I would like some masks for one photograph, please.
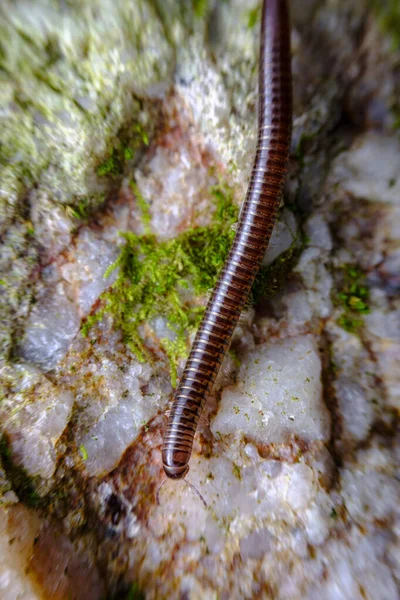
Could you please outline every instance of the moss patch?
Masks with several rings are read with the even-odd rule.
[[[343,313],[336,322],[347,331],[353,333],[357,331],[363,324],[363,320],[361,315],[369,312],[369,291],[365,281],[365,275],[357,266],[351,265],[344,265],[341,270],[341,277],[342,281],[340,293],[334,299],[335,305],[343,307]]]
[[[142,144],[147,146],[149,143],[149,138],[147,133],[143,127],[138,123],[133,125],[131,130],[123,132],[118,136],[119,138],[107,157],[105,159],[97,168],[97,174],[100,176],[117,176],[122,174],[126,162],[134,158],[135,154]]]
[[[126,599],[127,600],[145,600],[145,595],[136,582],[135,584],[132,584],[127,594]]]
[[[12,490],[12,487],[6,476],[5,471],[3,470],[1,458],[0,459],[0,505],[1,507],[3,497],[6,493]]]
[[[310,142],[316,137],[316,132],[308,133],[304,132],[301,136],[297,144],[294,154],[295,157],[298,161],[301,169],[304,168],[305,162],[305,157],[309,149]]]
[[[249,29],[253,29],[258,22],[260,21],[261,17],[261,5],[259,5],[247,12],[247,26]]]
[[[204,17],[208,9],[208,0],[192,0],[192,4],[194,13],[198,18]]]
[[[67,214],[77,220],[82,222],[86,222],[93,213],[97,210],[104,204],[105,200],[105,195],[100,193],[99,194],[88,196],[82,197],[75,200],[74,204],[68,204],[65,209]]]
[[[155,235],[136,235],[132,233],[124,233],[125,243],[118,258],[105,275],[108,276],[114,269],[119,268],[117,280],[102,297],[103,303],[102,308],[94,315],[88,318],[83,330],[86,334],[90,327],[106,313],[111,313],[114,318],[115,326],[123,332],[125,342],[140,360],[149,359],[139,328],[158,316],[165,316],[176,336],[176,343],[163,342],[164,350],[171,360],[182,354],[186,345],[186,332],[194,329],[198,324],[204,311],[204,307],[200,307],[189,301],[184,301],[182,291],[190,288],[195,296],[202,295],[213,286],[231,245],[234,235],[232,224],[237,220],[238,210],[232,200],[232,192],[229,187],[221,183],[212,188],[211,192],[216,200],[216,209],[210,226],[193,228],[170,240],[159,242]]]
[[[133,123],[119,131],[115,142],[103,161],[96,167],[96,172],[99,177],[104,178],[113,185],[115,179],[120,179],[128,162],[136,160],[142,148],[149,144],[149,138],[147,133],[141,124],[137,123]],[[102,205],[104,204],[106,195],[102,193],[76,198],[73,203],[67,205],[66,210],[67,214],[77,220],[83,222],[87,221],[91,215]],[[146,203],[141,196],[136,186],[134,190],[139,204],[142,209],[146,207]],[[143,221],[148,223],[150,219],[142,210],[143,216]]]
[[[189,229],[173,239],[159,242],[153,234],[138,235],[124,232],[125,243],[117,260],[109,269],[105,277],[118,268],[118,275],[114,284],[103,294],[101,306],[97,312],[88,318],[82,331],[86,336],[92,325],[108,313],[113,316],[115,327],[122,331],[125,342],[140,360],[149,360],[150,356],[144,341],[142,326],[151,323],[152,319],[163,315],[173,333],[172,339],[161,339],[160,344],[171,365],[171,379],[174,386],[176,382],[176,365],[179,358],[187,354],[188,334],[197,328],[205,310],[205,301],[200,306],[197,299],[213,288],[232,244],[235,233],[232,226],[238,219],[238,207],[234,204],[232,189],[221,181],[209,190],[215,202],[215,209],[210,226]],[[263,298],[274,294],[293,265],[298,252],[295,244],[271,264],[261,269],[252,290],[250,304],[256,304]],[[144,213],[146,216],[146,202],[142,199]]]
[[[377,15],[379,24],[383,32],[388,34],[392,40],[392,45],[394,50],[400,50],[400,4],[398,0],[370,0],[370,5],[376,14]]]
[[[145,199],[141,193],[139,188],[135,181],[130,182],[130,186],[135,195],[136,199],[137,206],[138,206],[141,212],[143,225],[144,225],[144,230],[146,234],[151,234],[150,222],[151,224],[151,215],[150,211],[149,206]]]
[[[257,305],[261,300],[272,297],[282,286],[287,275],[295,265],[302,248],[302,246],[297,244],[296,239],[291,246],[283,253],[279,256],[269,265],[261,267],[252,288],[249,300],[249,305]]]

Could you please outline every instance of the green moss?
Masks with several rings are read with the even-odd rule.
[[[149,138],[148,134],[144,128],[140,123],[134,124],[133,131],[135,138],[147,146],[149,145]]]
[[[237,353],[233,348],[229,348],[228,353],[234,362],[237,367],[238,367],[242,364],[241,363],[240,359]]]
[[[130,129],[119,133],[117,141],[109,154],[102,163],[98,166],[96,171],[99,176],[110,176],[115,177],[122,174],[126,162],[134,158],[136,152],[143,143],[146,147],[149,143],[148,135],[140,123],[135,123]]]
[[[343,265],[340,275],[341,279],[341,290],[334,300],[335,305],[343,307],[343,313],[336,322],[347,331],[354,333],[363,325],[363,320],[359,315],[369,313],[369,290],[365,283],[365,275],[357,266],[351,265]]]
[[[400,49],[400,4],[398,0],[369,0],[370,5],[376,14],[377,15],[379,24],[383,32],[388,34],[392,40],[393,51]]]
[[[81,456],[84,461],[86,461],[88,458],[88,453],[86,447],[82,444],[81,446],[80,444],[79,451]]]
[[[144,227],[145,234],[150,234],[151,232],[150,226],[151,220],[151,215],[148,203],[146,201],[140,191],[135,181],[130,182],[130,186],[135,195],[137,204],[142,214],[142,219]]]
[[[167,355],[176,362],[177,357],[185,353],[187,331],[193,330],[198,324],[205,309],[182,299],[182,290],[190,287],[197,296],[203,294],[213,286],[231,245],[235,233],[231,226],[237,220],[238,208],[233,204],[231,189],[220,183],[210,190],[216,201],[216,209],[210,226],[190,229],[173,239],[161,242],[153,235],[137,235],[130,233],[122,234],[126,242],[118,258],[105,275],[118,268],[117,280],[103,296],[103,307],[94,315],[89,317],[83,331],[87,333],[92,324],[108,312],[113,315],[116,327],[122,330],[125,341],[134,353],[142,360],[150,358],[140,333],[140,326],[151,321],[155,317],[160,315],[166,317],[171,328],[175,332],[176,340],[172,343],[164,339],[162,345]],[[176,377],[172,371],[172,379]]]
[[[122,175],[127,162],[135,158],[140,147],[149,143],[148,135],[140,124],[134,123],[119,132],[117,137],[117,141],[105,160],[97,167],[96,172],[99,177],[108,177],[112,179]],[[98,207],[104,203],[104,194],[98,194],[91,197],[82,197],[77,199],[66,208],[69,215],[80,221],[86,221],[89,217]],[[150,215],[147,205],[136,186],[135,191],[136,197],[142,211],[145,224],[150,222]]]
[[[185,355],[186,351],[186,342],[181,335],[176,339],[171,341],[170,339],[164,338],[160,340],[168,358],[170,366],[170,371],[171,383],[174,388],[177,383],[177,365],[179,358]]]
[[[192,4],[194,13],[198,18],[204,17],[207,11],[208,7],[208,0],[192,0]]]
[[[337,321],[338,325],[350,333],[355,333],[361,328],[363,324],[363,320],[351,314],[346,313],[341,315]]]
[[[297,261],[301,248],[297,244],[297,240],[295,240],[288,250],[287,250],[274,260],[270,265],[262,266],[253,285],[249,301],[249,304],[256,305],[263,299],[270,298],[280,289],[286,277]]]
[[[74,206],[69,206],[68,208],[68,212],[76,219],[84,221],[88,219],[89,213],[89,208],[88,203],[84,200],[86,199],[82,199],[78,201],[78,203]]]
[[[1,507],[3,495],[12,490],[12,487],[6,476],[5,471],[3,470],[1,458],[0,456],[0,505]]]
[[[112,155],[105,160],[97,169],[97,174],[100,176],[110,175],[111,174],[115,175],[120,173],[122,168],[113,149]]]
[[[247,26],[249,29],[253,29],[261,17],[261,5],[260,5],[247,12]]]
[[[233,463],[232,466],[232,471],[234,476],[240,481],[242,480],[242,476],[240,467],[235,463]]]
[[[74,203],[66,206],[66,213],[73,218],[83,222],[87,221],[93,212],[94,213],[102,204],[103,206],[105,198],[104,194],[99,193],[91,196],[85,196],[75,199]]]
[[[13,489],[16,493],[21,501],[25,503],[27,506],[34,507],[38,505],[41,499],[37,491],[37,487],[35,484],[35,479],[28,475],[25,469],[17,464],[13,461],[9,442],[7,437],[4,433],[0,439],[0,457],[8,480],[11,484]]]
[[[126,597],[126,600],[145,600],[145,595],[140,589],[137,583],[135,583],[131,585],[131,586]]]
[[[394,131],[396,131],[400,129],[400,109],[399,107],[395,105],[393,109],[394,120],[393,125],[392,127]]]
[[[187,354],[188,333],[193,332],[198,326],[205,309],[205,301],[200,306],[197,300],[185,300],[183,292],[188,288],[191,293],[185,295],[190,298],[202,296],[214,287],[216,280],[230,249],[235,233],[232,226],[238,219],[238,209],[233,200],[231,188],[221,181],[209,190],[215,202],[215,209],[210,226],[192,228],[172,239],[161,242],[152,234],[139,235],[124,232],[125,243],[118,258],[105,275],[106,278],[114,269],[118,269],[117,281],[103,294],[101,308],[88,318],[83,330],[85,336],[93,324],[109,312],[113,317],[115,327],[122,331],[125,342],[140,360],[150,360],[151,356],[145,345],[141,327],[160,315],[166,318],[174,339],[161,339],[160,344],[170,363],[172,384],[176,383],[176,366],[179,358]],[[292,247],[270,265],[262,268],[253,287],[250,302],[254,304],[267,296],[272,296],[279,287],[297,257],[296,242]],[[148,205],[134,186],[134,190],[148,226],[149,222]]]
[[[300,138],[295,150],[294,154],[295,158],[299,161],[300,167],[303,168],[304,166],[306,150],[309,142],[315,138],[316,133],[303,133]]]
[[[31,222],[29,221],[26,222],[26,226],[27,234],[30,236],[34,236],[35,232],[35,230]]]
[[[111,154],[107,157],[105,161],[99,165],[96,171],[99,176],[117,176],[122,174],[123,172],[125,161],[129,157],[133,156],[133,153],[130,147],[125,147],[122,143],[118,143],[115,148],[112,149]]]

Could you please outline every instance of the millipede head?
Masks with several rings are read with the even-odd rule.
[[[177,480],[178,479],[182,479],[185,477],[189,470],[189,465],[181,466],[170,466],[163,464],[164,471],[167,477],[171,479]]]
[[[177,480],[178,479],[183,479],[189,471],[189,464],[190,454],[191,453],[168,449],[163,451],[163,468],[165,473],[168,478]]]

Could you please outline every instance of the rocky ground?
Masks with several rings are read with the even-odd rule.
[[[0,597],[8,600],[45,598],[85,600],[107,598],[394,600],[400,597],[399,415],[400,303],[400,144],[399,137],[400,47],[396,32],[397,4],[310,0],[292,4],[294,97],[293,147],[283,206],[264,265],[265,279],[239,324],[198,433],[188,479],[204,500],[186,482],[163,481],[160,454],[165,416],[204,302],[231,235],[251,165],[256,133],[259,1],[91,0],[85,3],[4,1],[0,9],[0,138],[1,330]]]

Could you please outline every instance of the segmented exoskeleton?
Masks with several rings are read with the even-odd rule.
[[[248,298],[253,283],[266,251],[279,209],[291,142],[292,106],[290,42],[290,29],[287,0],[264,0],[262,14],[259,77],[259,119],[257,148],[250,181],[232,247],[209,301],[176,392],[168,423],[163,445],[162,456],[164,470],[167,476],[174,479],[183,478],[188,471],[194,436],[200,415],[214,382],[229,345],[235,326]]]

